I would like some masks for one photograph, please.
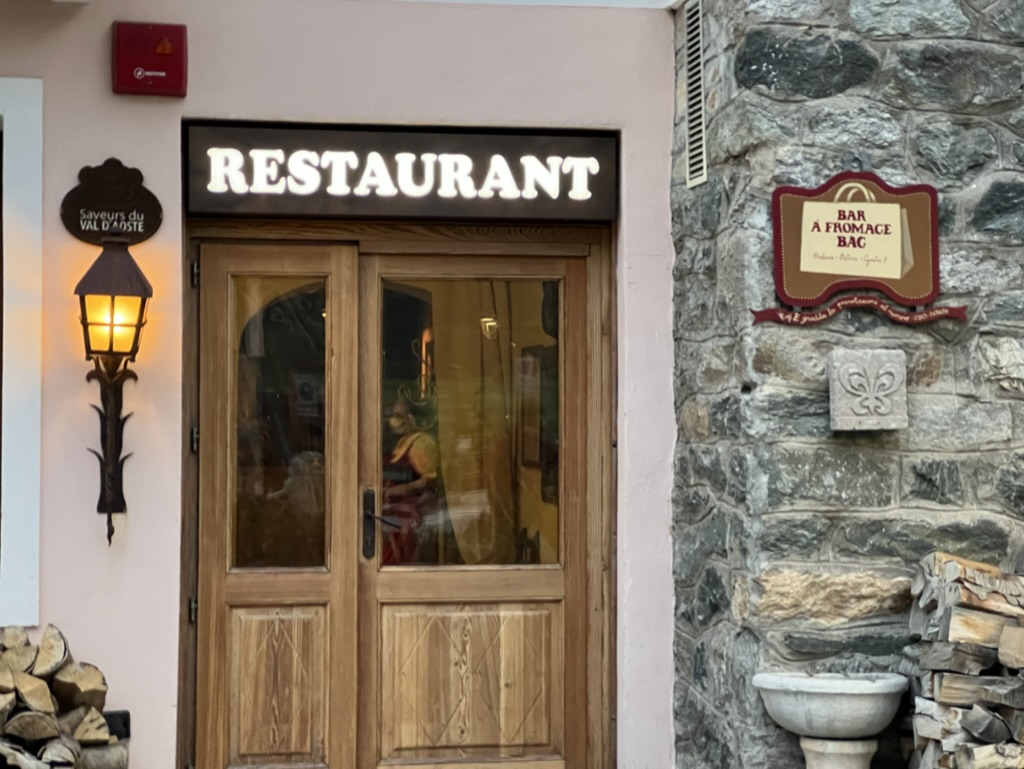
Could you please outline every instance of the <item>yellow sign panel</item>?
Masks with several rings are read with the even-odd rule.
[[[838,202],[841,196],[837,194],[837,202],[809,201],[803,203],[801,232],[800,269],[805,272],[880,279],[900,279],[913,267],[913,256],[909,240],[905,235],[906,214],[898,203],[855,202]]]

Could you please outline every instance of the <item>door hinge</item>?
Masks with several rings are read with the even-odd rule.
[[[190,437],[191,447],[191,451],[193,454],[198,453],[199,445],[199,428],[194,426],[191,430]]]
[[[198,600],[194,597],[190,597],[189,602],[189,606],[188,610],[189,616],[189,620],[190,624],[195,624],[197,620],[198,604]]]
[[[199,278],[200,268],[198,260],[191,261],[191,285],[194,287],[198,287],[199,282]]]

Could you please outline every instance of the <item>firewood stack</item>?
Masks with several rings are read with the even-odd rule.
[[[910,762],[910,769],[1024,769],[1024,609],[1024,576],[1003,573],[994,565],[971,561],[941,552],[931,552],[921,560],[912,583],[913,602],[910,619],[910,635],[919,642],[906,648],[902,671],[910,676],[915,699],[913,722],[914,748]]]
[[[107,721],[102,714],[107,696],[107,684],[103,674],[95,665],[73,661],[66,638],[53,624],[46,626],[38,645],[32,644],[25,628],[12,626],[0,629],[0,754],[10,766],[20,769],[49,769],[53,767],[76,767],[80,769],[128,769],[128,741],[119,742],[110,733]]]

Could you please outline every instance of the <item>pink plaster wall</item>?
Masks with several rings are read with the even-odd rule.
[[[180,122],[183,116],[355,123],[609,128],[622,130],[622,218],[617,231],[619,367],[618,710],[618,766],[656,769],[672,766],[672,595],[669,503],[674,435],[671,326],[672,264],[668,202],[674,78],[671,14],[664,11],[492,7],[364,0],[97,0],[83,5],[35,0],[6,0],[0,8],[0,75],[44,78],[44,304],[41,618],[65,629],[78,659],[96,661],[108,674],[111,707],[131,708],[133,723],[132,766],[173,769],[175,758],[179,584],[181,425],[181,304]],[[132,249],[156,289],[138,370],[140,382],[126,391],[126,410],[135,411],[126,428],[126,495],[131,513],[119,520],[112,548],[107,549],[102,518],[94,513],[99,471],[85,447],[98,445],[96,386],[87,384],[72,289],[97,252],[70,237],[59,223],[59,205],[83,165],[95,165],[111,155],[139,168],[164,206],[164,224],[155,238]],[[110,90],[109,37],[113,20],[160,21],[189,25],[189,95],[185,100],[114,96]]]

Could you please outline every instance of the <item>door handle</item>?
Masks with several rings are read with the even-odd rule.
[[[378,521],[385,525],[401,529],[401,524],[397,519],[376,515],[376,491],[371,488],[365,488],[362,494],[363,533],[362,540],[362,551],[365,558],[370,559],[375,556],[376,540],[376,528],[375,523]]]

